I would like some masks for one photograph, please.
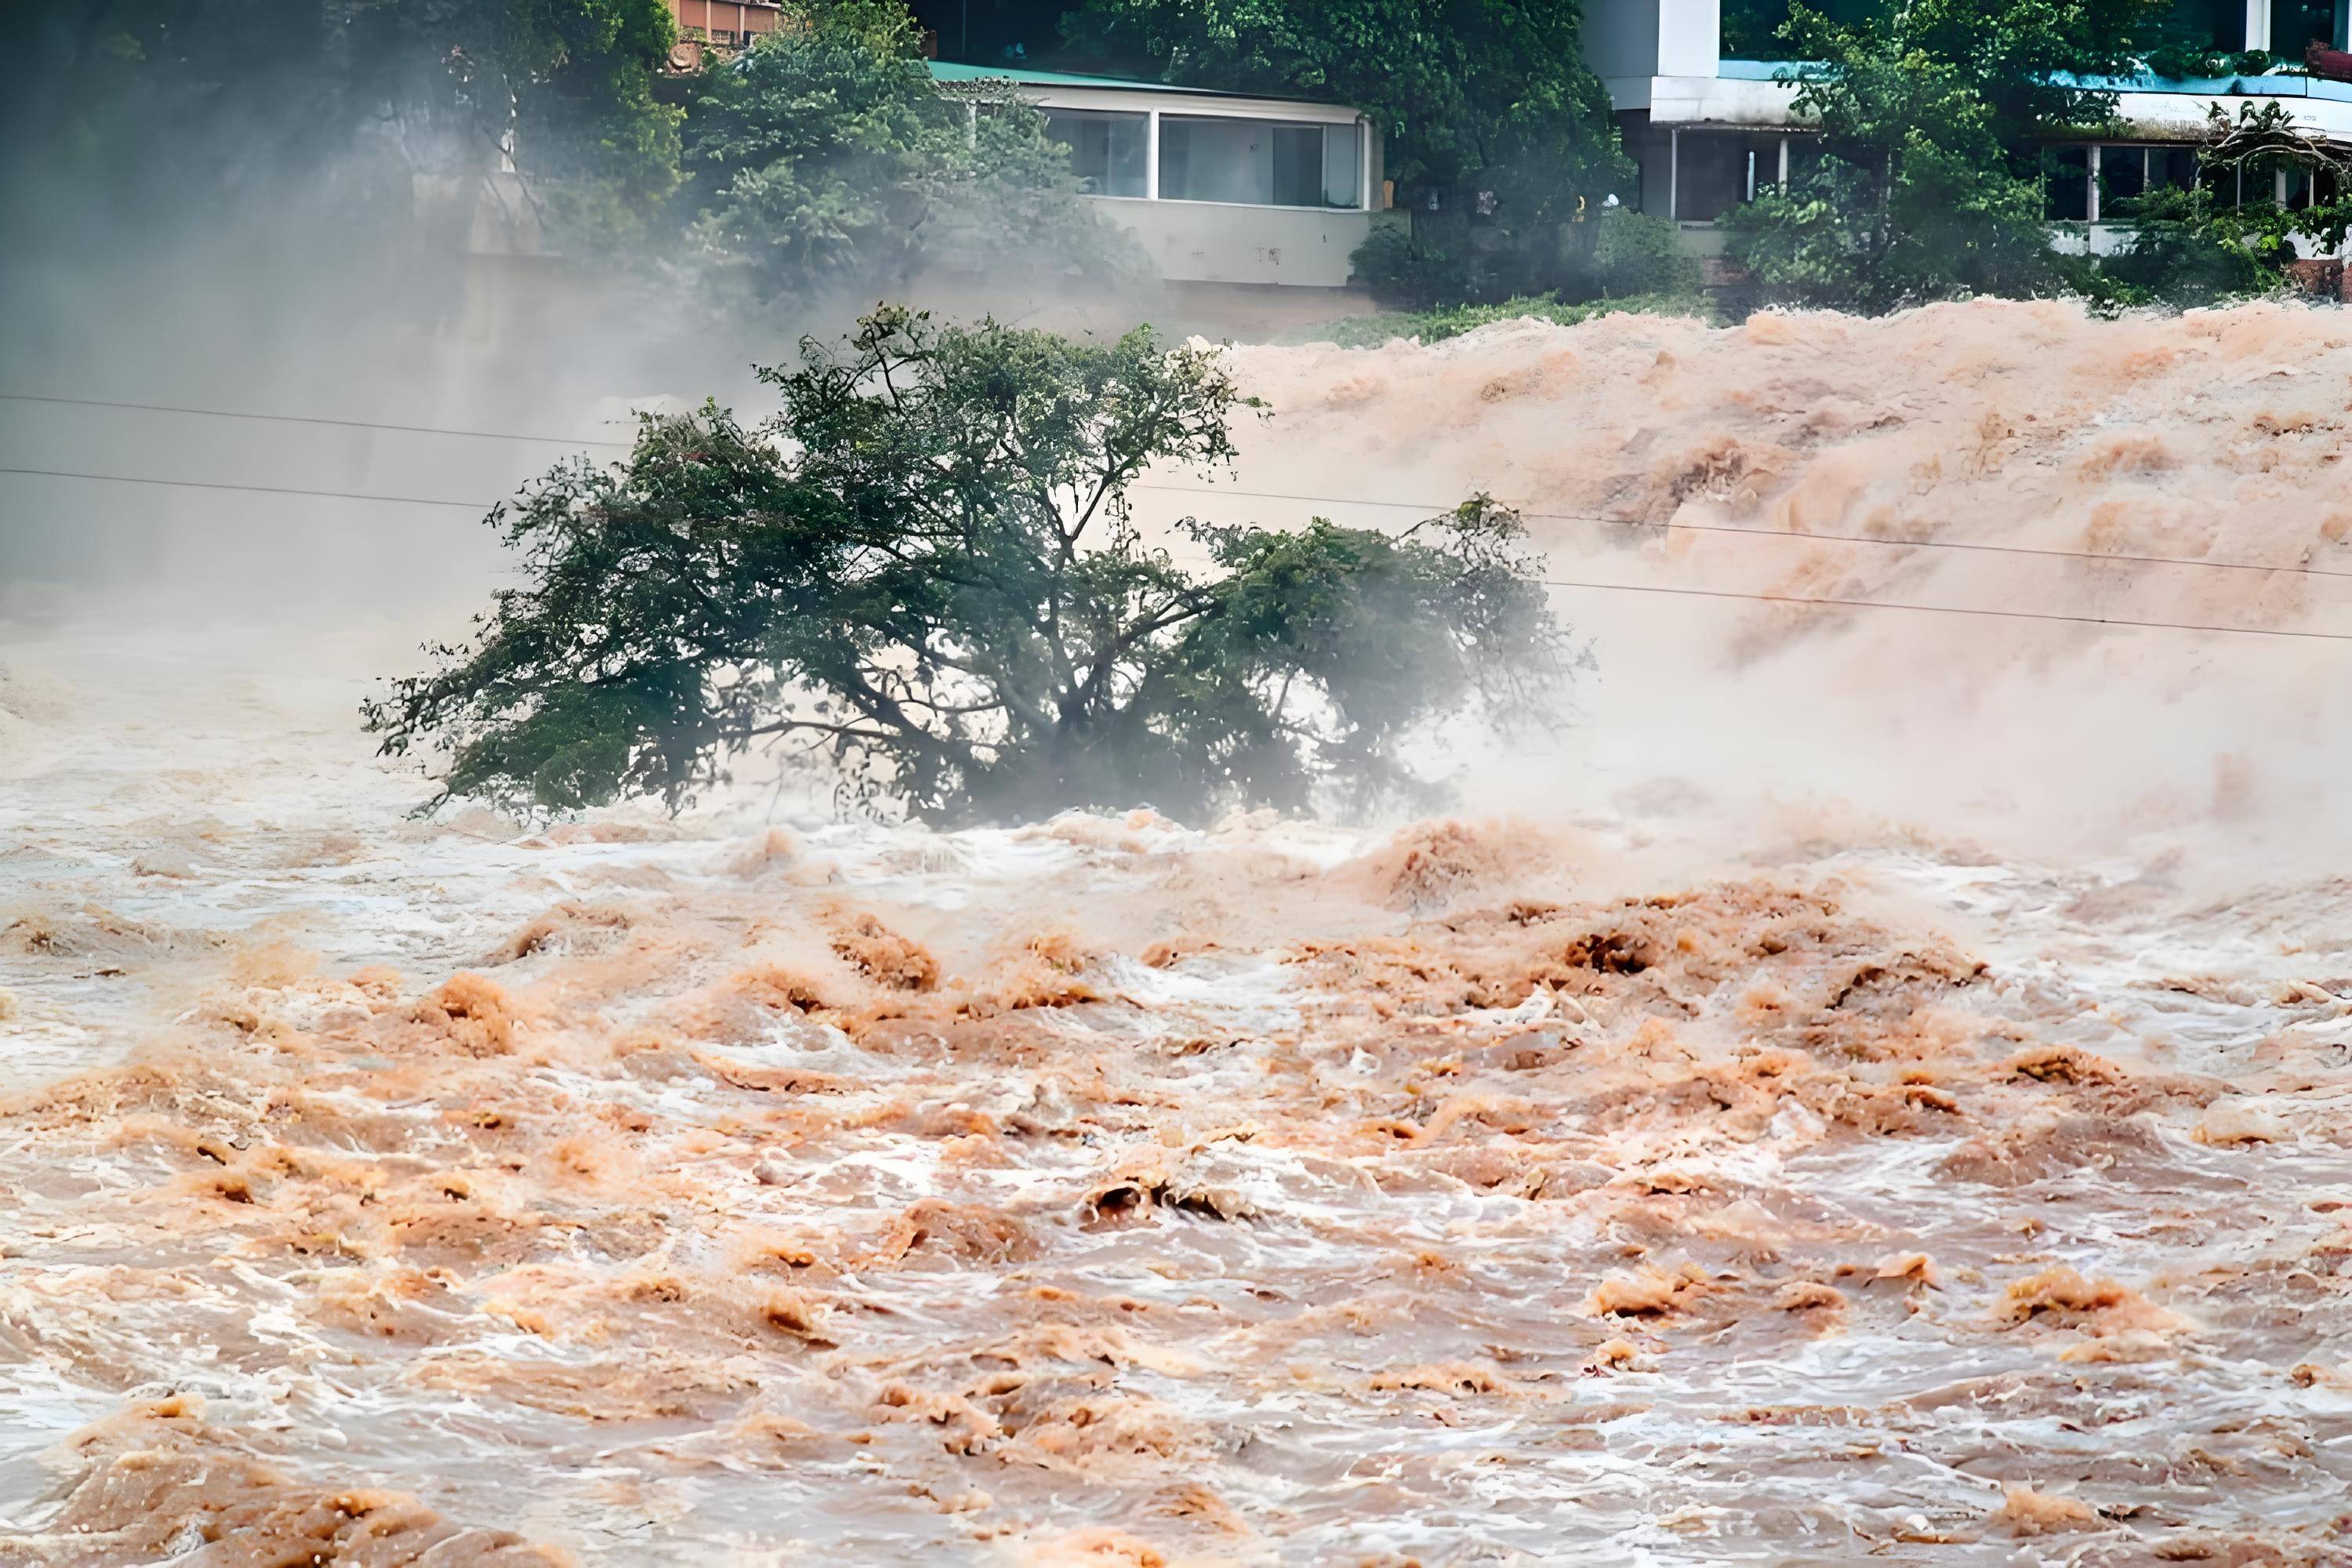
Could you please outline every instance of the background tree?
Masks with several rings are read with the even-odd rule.
[[[1505,721],[1540,721],[1566,665],[1563,640],[1510,515],[1481,499],[1398,537],[1318,521],[1297,532],[1192,523],[1205,567],[1184,566],[1142,541],[1128,515],[1127,489],[1153,462],[1212,466],[1232,456],[1226,416],[1243,399],[1213,353],[1160,345],[1146,330],[1105,345],[995,326],[935,331],[924,318],[888,309],[835,352],[807,344],[799,366],[769,372],[782,412],[754,428],[717,409],[646,422],[626,464],[561,466],[494,522],[524,555],[530,585],[502,594],[472,645],[442,649],[436,672],[398,681],[366,714],[391,753],[433,740],[448,747],[443,788],[531,810],[566,809],[637,793],[681,805],[749,748],[772,742],[828,758],[934,821],[1003,820],[1074,805],[1151,803],[1194,817],[1226,805],[1428,795],[1402,756],[1409,737],[1440,716],[1476,711]]]
[[[2241,103],[2234,117],[2215,104],[2210,108],[2207,138],[2199,151],[2199,180],[2193,188],[2158,188],[2118,205],[2117,216],[2133,225],[2132,241],[2119,253],[2103,259],[2099,279],[2110,302],[2120,305],[2160,302],[2179,306],[2212,304],[2278,288],[2305,245],[2320,257],[2339,255],[2352,231],[2352,163],[2325,141],[2300,131],[2281,103]],[[2276,176],[2284,172],[2301,204],[2283,206],[2275,197]]]
[[[781,30],[704,76],[689,128],[693,164],[706,194],[693,232],[705,253],[737,269],[760,295],[810,294],[847,280],[867,289],[894,290],[923,265],[947,262],[972,272],[1082,268],[1095,278],[1134,270],[1132,247],[1081,203],[1065,150],[1047,134],[1044,116],[1001,83],[944,92],[927,72],[910,17],[898,0],[839,0],[810,10],[803,28]]]
[[[2161,0],[1902,0],[1858,20],[1842,22],[1798,5],[1780,31],[1786,57],[1810,62],[1790,73],[1799,111],[1819,117],[1822,156],[1785,192],[1769,193],[1730,215],[1731,250],[1771,297],[1870,310],[1967,292],[2031,293],[2067,287],[2079,271],[2050,247],[2043,219],[2038,150],[2049,137],[2091,132],[2111,124],[2116,95],[2082,81],[2135,68],[2134,37],[2161,9]]]
[[[412,176],[493,169],[505,153],[523,170],[598,191],[640,214],[677,182],[680,111],[658,101],[655,82],[676,36],[666,0],[23,0],[0,15],[0,111],[7,183],[25,205],[44,205],[44,221],[28,231],[50,237],[85,211],[106,224],[211,220],[225,205],[299,210],[358,225],[404,221]]]
[[[1582,58],[1578,5],[1499,0],[1092,0],[1067,21],[1083,47],[1150,58],[1173,81],[1246,91],[1336,100],[1361,110],[1384,136],[1387,170],[1412,205],[1435,194],[1443,214],[1468,216],[1482,192],[1491,196],[1493,226],[1483,247],[1463,237],[1423,246],[1450,256],[1463,280],[1439,290],[1459,298],[1552,287],[1561,226],[1613,192],[1631,197],[1633,168],[1618,143],[1606,89]]]

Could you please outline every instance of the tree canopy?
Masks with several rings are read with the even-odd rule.
[[[2161,7],[2162,0],[1904,0],[1843,22],[1799,4],[1780,31],[1785,57],[1808,62],[1790,72],[1799,112],[1817,117],[1822,132],[1820,161],[1783,192],[1768,193],[1731,215],[1732,251],[1773,295],[1870,310],[1964,292],[2029,293],[2063,286],[2066,265],[2049,245],[2037,155],[2046,138],[2095,132],[2111,123],[2116,97],[2082,80],[2134,68],[2134,38]]]
[[[804,344],[800,363],[765,372],[782,407],[757,426],[711,405],[685,417],[647,417],[626,463],[561,465],[491,521],[523,555],[530,584],[501,594],[471,643],[437,649],[438,669],[398,681],[366,711],[387,752],[446,746],[445,791],[546,812],[641,794],[682,805],[755,746],[824,760],[936,822],[997,820],[1076,805],[1150,803],[1187,815],[1234,805],[1427,799],[1433,789],[1403,755],[1409,739],[1443,716],[1476,712],[1506,723],[1545,723],[1569,655],[1513,515],[1481,498],[1396,536],[1317,521],[1296,531],[1192,521],[1180,532],[1192,563],[1147,543],[1129,517],[1128,489],[1155,462],[1210,469],[1234,454],[1226,417],[1245,401],[1213,351],[1161,345],[1146,329],[1105,344],[990,324],[947,330],[895,307],[878,311],[842,345]]]
[[[2234,116],[2210,104],[2206,136],[2198,152],[2199,178],[2193,186],[2156,188],[2117,206],[2133,226],[2132,243],[2102,263],[2101,280],[2116,304],[2161,302],[2182,306],[2215,303],[2274,289],[2305,244],[2321,256],[2338,255],[2352,234],[2352,162],[2322,138],[2302,132],[2282,104],[2241,102]],[[2281,174],[2299,199],[2282,205],[2275,195]]]
[[[90,242],[77,218],[109,235],[135,219],[145,240],[172,244],[165,224],[281,230],[296,244],[415,230],[418,176],[470,175],[511,163],[567,255],[632,246],[637,258],[740,278],[761,296],[813,292],[844,280],[887,290],[924,261],[949,258],[973,270],[1074,267],[1119,276],[1138,264],[1130,245],[1090,213],[1040,114],[1000,83],[944,92],[929,77],[901,0],[807,0],[758,46],[682,77],[667,71],[677,33],[667,0],[107,0],[89,5],[32,0],[0,17],[0,119],[13,133],[0,149],[27,234],[66,254]]]
[[[813,293],[843,282],[893,291],[922,265],[945,261],[968,270],[1083,268],[1097,278],[1134,268],[1130,245],[1083,205],[1064,149],[1047,134],[1044,116],[1000,83],[943,92],[926,69],[909,16],[898,0],[842,0],[810,9],[805,26],[772,34],[738,58],[717,64],[701,79],[689,132],[691,162],[705,193],[693,232],[701,252],[737,272],[761,295]]]
[[[1408,185],[1462,185],[1475,182],[1499,192],[1513,209],[1570,205],[1580,192],[1598,198],[1631,171],[1616,145],[1605,89],[1582,60],[1578,5],[1489,0],[1092,0],[1070,20],[1080,35],[1161,61],[1170,79],[1234,89],[1335,99],[1361,110],[1387,137],[1389,174]]]
[[[676,184],[681,112],[658,101],[655,82],[676,37],[666,0],[23,0],[0,23],[0,93],[17,163],[29,149],[42,163],[12,174],[77,186],[144,216],[172,205],[200,216],[243,195],[286,202],[330,182],[365,216],[370,204],[405,204],[407,176],[493,166],[503,151],[526,171],[604,185],[640,211]]]

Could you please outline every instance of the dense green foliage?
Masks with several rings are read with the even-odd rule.
[[[2186,308],[2212,305],[2262,292],[2276,285],[2284,258],[2266,255],[2242,242],[2238,230],[2242,215],[2218,207],[2207,189],[2163,188],[2125,205],[2120,216],[2133,222],[2136,229],[2128,247],[2103,260],[2090,280],[2092,296],[2104,306],[2158,304]]]
[[[920,267],[944,261],[976,271],[1079,268],[1096,279],[1117,276],[1136,265],[1124,239],[1081,204],[1064,149],[1047,135],[1044,117],[1001,85],[945,93],[929,77],[908,15],[897,0],[848,0],[813,10],[806,28],[781,31],[701,78],[690,131],[690,151],[704,198],[691,232],[697,249],[742,276],[760,295],[810,294],[844,282],[870,292],[896,289]]]
[[[1790,17],[1793,0],[1719,0],[1719,47],[1725,59],[1771,60],[1793,58],[1785,54],[1790,43],[1781,34]],[[1810,8],[1837,23],[1853,23],[1865,19],[1884,4],[1884,0],[1822,0]]]
[[[104,219],[211,217],[226,204],[314,200],[355,224],[404,220],[412,177],[496,168],[503,150],[522,169],[608,195],[614,207],[641,215],[677,183],[680,111],[658,102],[656,78],[675,38],[666,0],[19,0],[0,19],[0,100],[13,180],[88,197]]]
[[[13,228],[67,254],[93,241],[135,221],[148,243],[173,244],[172,224],[228,238],[285,232],[270,249],[426,247],[472,211],[475,176],[511,164],[522,180],[499,186],[496,198],[542,221],[556,250],[577,256],[625,247],[636,258],[739,278],[761,296],[812,294],[840,283],[879,292],[939,258],[972,269],[1074,268],[1114,278],[1136,264],[1131,248],[1087,210],[1042,116],[1000,84],[949,94],[931,82],[901,0],[817,0],[757,47],[685,79],[666,73],[677,31],[663,0],[30,0],[0,15],[0,100]]]
[[[1080,30],[1162,62],[1171,79],[1238,90],[1330,99],[1361,109],[1388,137],[1390,174],[1411,186],[1486,184],[1522,202],[1555,203],[1559,193],[1603,190],[1624,172],[1610,130],[1606,91],[1581,59],[1580,6],[1489,0],[1094,0],[1073,22]]]
[[[448,746],[446,790],[551,811],[642,793],[678,805],[723,776],[730,759],[761,744],[826,760],[934,821],[1002,820],[1072,805],[1153,803],[1192,816],[1230,805],[1426,796],[1399,748],[1433,718],[1468,711],[1535,721],[1564,668],[1562,641],[1510,515],[1481,499],[1397,536],[1317,522],[1297,532],[1192,522],[1183,531],[1207,563],[1196,569],[1147,545],[1129,520],[1127,488],[1154,462],[1204,468],[1232,456],[1226,416],[1242,399],[1213,353],[1162,347],[1145,331],[1104,346],[995,326],[944,331],[891,309],[835,351],[807,344],[799,366],[769,372],[782,412],[753,427],[712,406],[688,417],[648,418],[625,465],[559,467],[494,522],[523,554],[530,585],[502,594],[474,644],[442,650],[437,672],[399,682],[367,715],[391,753],[433,739]]]
[[[1731,215],[1731,248],[1771,298],[1872,310],[1968,292],[2032,293],[2068,287],[2068,262],[2048,245],[2037,156],[2047,137],[2095,131],[2112,119],[2115,95],[2077,85],[2079,79],[2132,69],[2134,32],[2157,13],[2157,0],[1905,0],[1857,20],[1842,22],[1797,5],[1782,31],[1788,57],[1809,62],[1792,71],[1799,111],[1819,117],[1822,157],[1784,192],[1769,192]]]
[[[1412,310],[1496,304],[1542,295],[1574,302],[1626,298],[1699,300],[1701,280],[1697,262],[1678,248],[1674,226],[1662,217],[1620,207],[1593,212],[1581,220],[1522,235],[1464,227],[1414,226],[1400,222],[1379,226],[1352,257],[1355,278],[1385,304]]]
[[[1397,183],[1402,205],[1415,211],[1420,257],[1413,265],[1437,297],[1458,300],[1570,286],[1558,266],[1557,236],[1576,216],[1596,211],[1609,193],[1631,194],[1634,171],[1617,142],[1605,89],[1581,58],[1580,7],[1572,4],[1523,5],[1513,0],[1093,0],[1071,23],[1086,44],[1153,60],[1171,80],[1230,89],[1331,100],[1359,108],[1383,133],[1386,175]],[[1487,211],[1475,235],[1465,226],[1481,201]]]
[[[2133,223],[2136,231],[2131,247],[2101,265],[2094,293],[2113,304],[2162,303],[2181,306],[2213,303],[2275,289],[2298,253],[2297,237],[2322,255],[2340,253],[2352,226],[2352,166],[2331,145],[2296,131],[2291,116],[2275,101],[2258,106],[2242,102],[2234,118],[2212,105],[2208,137],[2200,153],[2200,182],[2194,189],[2159,189],[2120,205],[2116,216]],[[2274,198],[2274,174],[2281,173],[2320,194],[2298,205],[2281,205]],[[2258,194],[2249,201],[2223,200],[2248,189]]]

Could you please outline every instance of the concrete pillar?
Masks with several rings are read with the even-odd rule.
[[[1372,128],[1369,122],[1360,117],[1355,126],[1359,150],[1359,182],[1360,205],[1365,210],[1372,210],[1374,204],[1371,184],[1371,146]]]
[[[1678,221],[1678,200],[1679,127],[1670,130],[1667,194],[1667,216],[1670,221]]]
[[[2271,0],[2245,0],[2244,11],[2245,50],[2268,50],[2271,47]]]
[[[1160,199],[1160,179],[1161,117],[1160,110],[1152,110],[1147,113],[1146,178],[1145,197],[1151,200]]]
[[[2086,164],[2086,221],[2095,224],[2101,220],[2101,195],[2100,183],[2103,148],[2096,143],[2087,147]]]
[[[1721,0],[1645,0],[1645,6],[1654,6],[1655,75],[1702,78],[1716,78],[1719,70]]]
[[[1777,183],[1785,193],[1790,182],[1790,148],[1793,138],[1783,135],[1778,142]]]

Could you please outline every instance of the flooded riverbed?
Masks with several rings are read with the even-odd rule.
[[[626,808],[540,830],[460,810],[414,821],[423,783],[373,758],[352,717],[363,675],[405,668],[393,644],[103,626],[79,614],[11,633],[0,724],[0,1562],[260,1563],[2330,1563],[2352,1560],[2352,885],[2334,854],[2326,731],[2258,750],[2273,713],[2340,711],[2317,655],[2147,645],[2079,626],[1979,652],[1980,676],[2080,730],[1951,784],[1980,810],[1899,813],[1906,779],[1992,729],[1986,708],[1887,710],[1898,631],[1797,626],[1769,605],[1679,622],[1574,605],[1601,671],[1559,758],[1490,753],[1455,818],[1350,827],[1257,816],[1179,825],[1143,809],[959,834],[828,819],[751,791],[673,821]],[[2035,758],[2095,751],[2100,708],[2178,727],[2174,773],[2116,787],[2053,775],[2042,815]],[[1759,515],[1842,452],[1829,431],[1787,450],[1757,498],[1699,486],[1659,516]],[[1651,393],[1616,364],[1713,352],[1677,325],[1553,342],[1603,369],[1622,406]],[[1705,716],[1791,689],[1834,721],[1780,747],[1737,748],[1787,708],[1704,731]],[[2305,626],[2326,606],[2256,582],[2200,599],[2199,612]],[[1947,537],[2048,520],[1971,478]],[[1648,580],[1768,585],[1660,546],[1620,563]],[[1967,674],[1942,628],[1910,673],[1917,701]],[[1845,595],[1966,590],[1911,561]],[[1255,374],[1322,376],[1321,351],[1255,351]],[[1480,471],[1475,433],[1445,457],[1447,485]],[[1643,419],[1717,419],[1685,390]],[[2107,832],[2061,835],[2107,793]],[[1299,482],[1261,456],[1243,483]],[[1561,403],[1561,443],[1598,438]]]

